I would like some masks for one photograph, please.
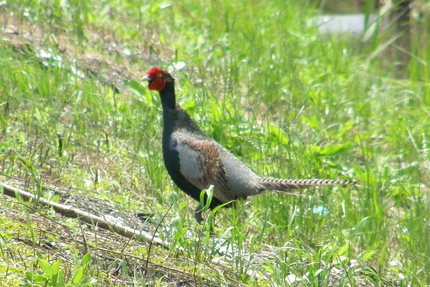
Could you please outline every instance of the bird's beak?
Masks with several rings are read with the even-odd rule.
[[[151,80],[152,79],[148,76],[146,76],[142,78],[141,81],[145,81],[150,82]]]

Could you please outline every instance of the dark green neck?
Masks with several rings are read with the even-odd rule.
[[[168,79],[165,87],[161,92],[160,90],[160,94],[163,110],[168,109],[172,110],[175,109],[176,103],[175,95],[174,80],[172,79]]]

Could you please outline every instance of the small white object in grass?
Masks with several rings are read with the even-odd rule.
[[[293,274],[289,274],[285,279],[288,284],[290,285],[294,283],[295,282],[302,281],[303,279]]]
[[[41,49],[36,51],[36,55],[42,58],[48,59],[52,57],[52,54],[49,52],[45,50]]]
[[[58,61],[63,61],[63,58],[61,56],[57,55],[55,55],[52,51],[52,49],[44,50],[45,49],[40,49],[36,51],[36,55],[41,58],[47,59],[51,59]]]
[[[390,261],[389,264],[391,267],[394,267],[398,265],[398,262],[393,260],[394,261]]]
[[[179,71],[180,71],[184,69],[186,67],[186,63],[182,61],[179,61],[172,63],[172,65],[168,67],[168,71],[171,72],[176,71],[174,70]]]
[[[74,66],[72,66],[71,69],[72,73],[81,78],[85,78],[85,74]]]
[[[326,207],[322,206],[315,206],[312,211],[313,213],[321,216],[325,216],[329,214],[330,213],[328,209]]]

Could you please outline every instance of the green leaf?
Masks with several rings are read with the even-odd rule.
[[[33,273],[32,273],[28,271],[26,272],[25,273],[25,279],[29,281],[30,281],[34,280],[32,279],[33,277]]]
[[[183,209],[188,208],[188,202],[186,201],[179,203],[178,207],[180,211],[181,210],[185,210]]]
[[[48,275],[51,275],[51,265],[46,261],[42,259],[38,258],[39,264],[44,273]]]
[[[94,23],[94,17],[90,10],[87,9],[85,12],[86,12],[86,16],[89,23]]]
[[[87,277],[83,279],[80,283],[83,285],[89,284],[93,284],[98,282],[97,279],[96,279],[92,277]]]
[[[310,127],[314,128],[314,129],[319,131],[321,129],[320,126],[320,125],[316,116],[308,115],[303,115],[302,117],[302,121],[307,122]]]
[[[64,277],[64,270],[60,270],[58,274],[57,287],[63,287],[65,286]]]
[[[81,266],[83,267],[88,264],[91,260],[92,259],[90,254],[88,252],[87,255],[86,253],[82,259]]]
[[[266,129],[268,129],[271,135],[272,136],[280,142],[285,145],[289,143],[289,139],[287,133],[283,130],[276,126],[271,124],[267,124],[266,127]]]
[[[83,278],[84,274],[84,269],[83,267],[79,267],[81,268],[77,269],[72,279],[72,283],[77,284],[75,283],[79,283]]]
[[[211,203],[213,196],[213,191],[214,187],[212,184],[208,189],[204,190],[201,191],[200,196],[200,201],[201,205],[203,208],[203,210],[207,210],[209,207]],[[204,203],[205,195],[207,196],[207,200],[205,204],[205,201]]]
[[[58,259],[57,261],[52,264],[51,270],[51,274],[54,275],[58,273],[59,272],[60,262]]]
[[[350,244],[346,244],[342,246],[338,249],[337,253],[339,257],[340,256],[344,254],[348,251],[349,251],[350,247]]]
[[[124,85],[132,90],[135,94],[139,96],[143,96],[147,91],[142,85],[134,80],[124,80]]]
[[[374,254],[375,256],[376,252],[375,250],[369,250],[363,253],[365,254],[362,255],[362,259],[363,261],[367,261],[373,257]]]
[[[42,286],[46,286],[46,284],[49,280],[45,275],[41,275],[33,274],[32,276],[32,280],[38,283],[44,285]]]
[[[52,286],[58,286],[58,274],[55,274],[51,276],[50,283]]]
[[[354,125],[354,121],[352,120],[349,121],[344,124],[343,125],[342,129],[336,137],[339,138],[341,138],[345,133],[346,132],[351,129],[352,129]]]
[[[351,145],[347,144],[341,144],[339,145],[325,146],[318,149],[315,153],[316,156],[332,156],[341,154],[346,152],[351,149]]]
[[[211,115],[215,120],[217,122],[222,122],[224,117],[223,116],[222,114],[220,105],[213,103],[210,104]]]

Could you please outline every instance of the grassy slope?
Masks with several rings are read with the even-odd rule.
[[[429,163],[428,158],[430,95],[426,81],[427,69],[422,63],[429,59],[423,42],[412,51],[420,61],[412,61],[409,67],[410,80],[392,80],[389,71],[379,71],[375,62],[367,63],[365,57],[355,56],[350,40],[322,39],[304,22],[309,16],[307,7],[283,1],[234,3],[229,1],[184,1],[180,4],[162,5],[156,1],[146,4],[130,0],[95,4],[79,1],[34,4],[19,0],[1,9],[6,23],[1,44],[0,74],[1,172],[4,182],[10,177],[22,178],[32,190],[54,183],[73,187],[75,192],[107,199],[118,204],[119,208],[153,212],[158,219],[174,204],[167,218],[176,232],[166,229],[161,232],[172,240],[172,246],[182,246],[189,252],[180,256],[207,263],[219,247],[210,241],[204,257],[194,254],[200,243],[181,235],[187,230],[200,234],[193,221],[191,210],[194,203],[174,187],[164,171],[160,150],[161,126],[158,97],[132,82],[124,87],[120,80],[125,77],[135,80],[154,64],[164,68],[182,61],[188,65],[182,72],[173,72],[178,80],[179,101],[205,131],[236,154],[261,175],[286,178],[342,178],[360,180],[362,185],[356,188],[323,188],[305,191],[309,197],[298,199],[267,193],[252,199],[252,203],[234,210],[223,210],[217,217],[219,230],[228,246],[233,245],[231,271],[239,275],[253,269],[259,277],[238,277],[243,284],[265,285],[263,275],[271,278],[271,285],[284,285],[288,274],[304,277],[303,286],[324,284],[331,266],[350,272],[349,261],[357,259],[373,267],[384,277],[418,285],[430,283],[429,269]],[[0,279],[16,283],[25,271],[36,272],[39,267],[4,255],[16,270],[12,273],[4,266],[0,266]],[[21,227],[4,212],[1,230],[14,234],[14,226]],[[172,265],[177,259],[185,270],[190,263],[171,254],[159,255]],[[90,265],[88,272],[100,282],[110,276]],[[21,245],[1,232],[6,248],[14,249]],[[41,52],[62,56],[63,60],[48,59],[41,61]],[[81,75],[95,61],[99,62],[92,75]],[[11,26],[21,28],[22,37],[10,33]],[[319,206],[330,211],[325,216],[314,211]],[[275,253],[272,257],[262,257],[261,252],[268,249]],[[25,210],[8,202],[4,209]],[[65,144],[60,157],[58,147],[59,137]],[[35,261],[34,250],[27,248],[29,259]],[[343,283],[354,282],[354,276],[345,276]],[[15,45],[28,41],[33,49]],[[252,253],[251,259],[240,253]],[[78,269],[80,262],[69,268]]]

